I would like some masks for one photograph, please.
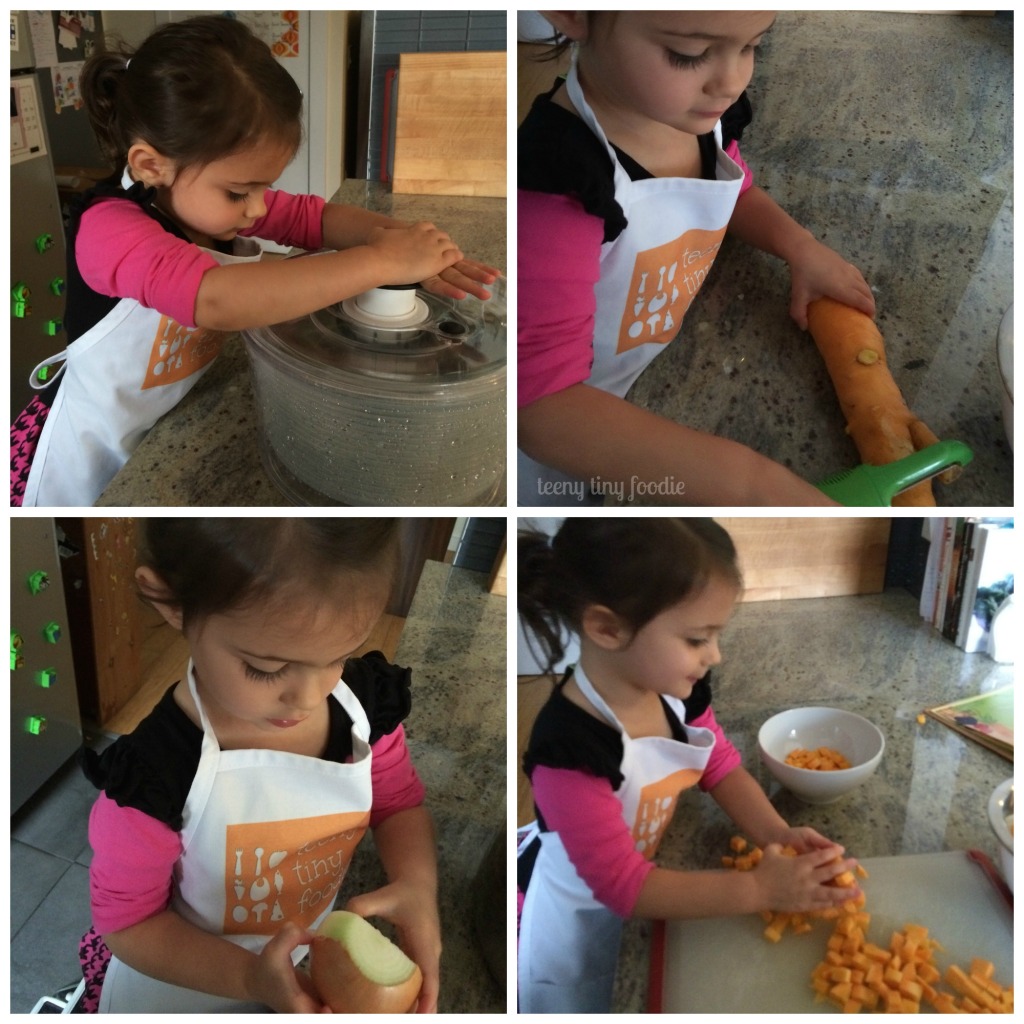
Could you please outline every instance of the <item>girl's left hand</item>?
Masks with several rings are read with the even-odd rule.
[[[490,299],[490,292],[481,284],[492,284],[500,275],[500,270],[471,259],[463,259],[442,271],[441,273],[422,282],[422,287],[433,294],[456,299],[465,299],[469,293],[482,300]]]
[[[423,975],[423,983],[416,1013],[437,1013],[441,946],[440,925],[436,899],[428,892],[408,881],[396,881],[381,888],[355,897],[344,908],[365,917],[379,916],[395,925],[400,946],[420,968]]]
[[[857,309],[871,317],[875,316],[875,300],[870,288],[860,271],[833,250],[812,238],[808,238],[789,259],[791,274],[791,301],[790,314],[803,331],[807,329],[807,307],[813,300],[828,297]]]

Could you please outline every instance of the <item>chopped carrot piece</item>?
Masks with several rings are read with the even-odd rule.
[[[985,979],[991,979],[994,974],[994,965],[991,961],[978,958],[972,958],[969,974],[972,976],[978,976]]]

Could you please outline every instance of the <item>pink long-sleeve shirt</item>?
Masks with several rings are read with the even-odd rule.
[[[94,203],[82,215],[75,243],[75,258],[84,282],[97,293],[122,298],[132,298],[148,308],[155,309],[187,327],[195,327],[195,302],[203,275],[218,263],[209,252],[168,232],[133,201],[107,197]],[[317,196],[290,194],[277,189],[265,192],[267,214],[239,235],[270,239],[283,245],[315,250],[323,245],[322,218],[325,201]]]
[[[623,817],[622,805],[609,780],[584,771],[538,766],[531,771],[531,782],[535,803],[542,813],[547,828],[558,833],[570,860],[597,900],[624,919],[631,916],[647,876],[656,865],[636,850],[630,829]],[[709,708],[687,725],[711,729],[715,736],[715,746],[708,764],[698,784],[703,791],[711,791],[742,762],[739,753],[725,736]]]
[[[90,894],[94,929],[101,935],[116,932],[147,919],[165,909],[170,903],[173,869],[182,852],[180,832],[135,808],[121,807],[102,792],[90,813],[89,836],[94,853],[90,868]],[[371,774],[373,797],[369,826],[375,827],[395,813],[422,804],[426,791],[411,762],[402,725],[373,743]]]

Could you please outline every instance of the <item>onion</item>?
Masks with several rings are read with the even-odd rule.
[[[321,998],[335,1013],[408,1013],[415,1008],[422,983],[421,969],[398,947],[366,920],[351,911],[335,911],[328,915],[318,930],[310,946],[310,972],[313,983]]]

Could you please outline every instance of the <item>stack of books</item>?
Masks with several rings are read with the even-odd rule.
[[[930,532],[930,546],[920,603],[920,614],[948,639],[967,652],[988,652],[992,622],[997,611],[1013,590],[1013,518],[959,517],[934,517],[925,520],[925,529]]]

